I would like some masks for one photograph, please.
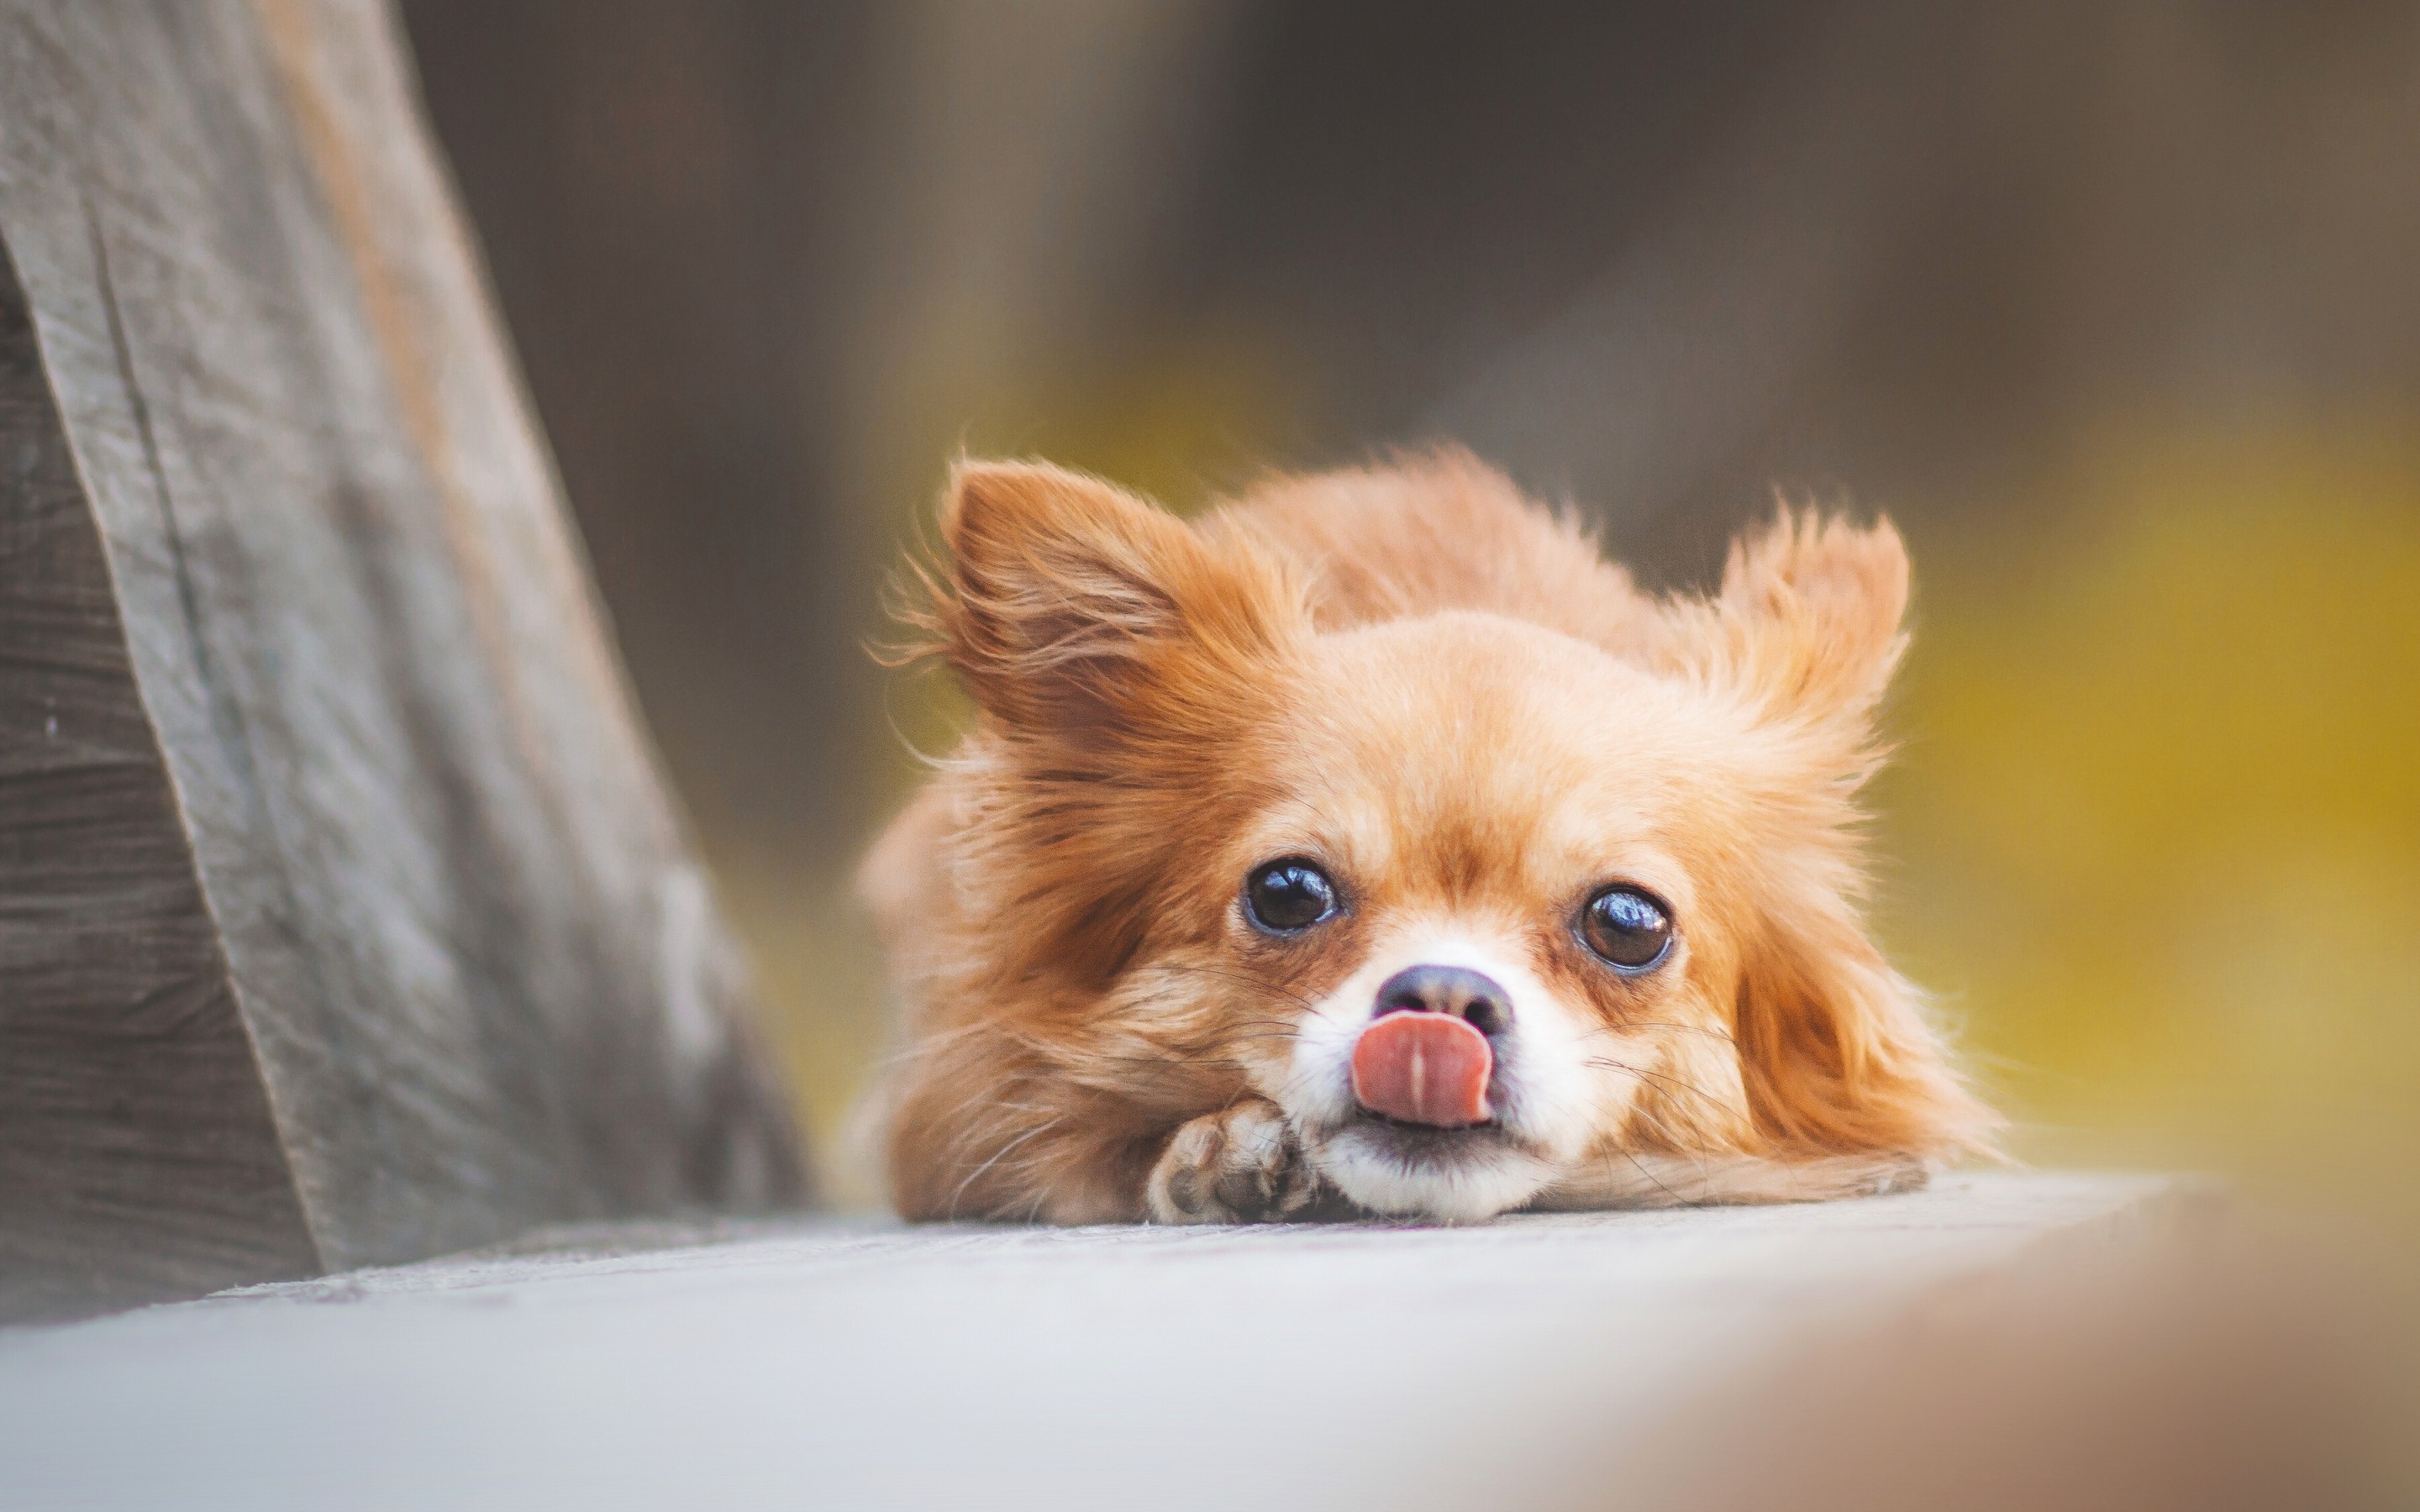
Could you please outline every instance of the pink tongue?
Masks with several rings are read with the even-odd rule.
[[[1492,1067],[1492,1052],[1484,1035],[1459,1017],[1438,1012],[1397,1011],[1380,1018],[1362,1032],[1352,1057],[1352,1079],[1355,1097],[1362,1106],[1398,1120],[1453,1129],[1481,1122],[1490,1116],[1485,1090]]]

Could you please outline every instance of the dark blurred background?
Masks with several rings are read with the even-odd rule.
[[[847,872],[950,726],[946,693],[874,669],[877,586],[956,450],[1047,454],[1193,507],[1267,466],[1317,467],[1436,437],[1463,440],[1546,497],[1577,501],[1652,582],[1708,581],[1729,532],[1785,493],[1892,514],[1916,556],[1918,642],[1893,718],[1903,759],[1881,785],[1885,933],[1956,1019],[2030,1159],[2213,1166],[2285,1192],[2352,1196],[2411,1223],[2420,1089],[2420,8],[2377,4],[1343,6],[1115,0],[404,0],[435,126],[451,156],[646,709],[754,955],[778,1033],[843,1191],[871,1192],[833,1134],[884,1045],[884,1007]]]

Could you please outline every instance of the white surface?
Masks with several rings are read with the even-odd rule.
[[[2138,1176],[2000,1175],[1953,1178],[1919,1193],[1825,1205],[1511,1218],[1463,1230],[1348,1226],[1063,1230],[807,1221],[667,1251],[459,1259],[251,1291],[59,1328],[0,1333],[0,1508],[659,1508],[1059,1506],[1497,1507],[1535,1504],[1576,1475],[1619,1504],[1606,1481],[1698,1393],[1783,1350],[1811,1329],[1887,1318],[1945,1283],[2011,1262],[2037,1242],[2104,1225],[2118,1232],[2172,1186]]]

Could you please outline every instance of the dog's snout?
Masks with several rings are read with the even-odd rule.
[[[1440,1012],[1459,1017],[1485,1034],[1498,1034],[1512,1027],[1513,1014],[1510,995],[1495,980],[1478,971],[1458,966],[1421,964],[1401,970],[1383,982],[1376,995],[1374,1016],[1404,1011]]]

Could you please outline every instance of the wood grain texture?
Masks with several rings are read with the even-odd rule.
[[[232,1124],[271,1108],[289,1191],[323,1268],[396,1261],[494,1241],[543,1221],[691,1209],[758,1210],[803,1196],[794,1133],[752,1038],[743,978],[639,723],[546,455],[425,130],[392,20],[380,6],[301,0],[97,5],[0,3],[0,219],[73,483],[56,462],[51,535],[83,523],[106,574],[80,579],[115,605],[123,746],[158,752],[147,801],[124,779],[107,821],[139,832],[149,884],[201,901],[221,975],[221,1038],[256,1062],[256,1100],[210,1098]],[[41,690],[14,668],[51,654],[45,626],[10,625],[8,749],[26,749]],[[13,1005],[21,969],[56,942],[13,924],[0,966]],[[151,1198],[173,1204],[216,1187],[147,1161]],[[64,810],[28,787],[8,814],[37,829]],[[98,1066],[75,1072],[88,1113],[119,1094]],[[11,486],[6,509],[33,520],[38,488]]]
[[[0,261],[0,1319],[55,1317],[268,1277],[312,1274],[318,1264],[178,822],[166,771],[135,689],[101,544],[52,405],[14,270]]]

